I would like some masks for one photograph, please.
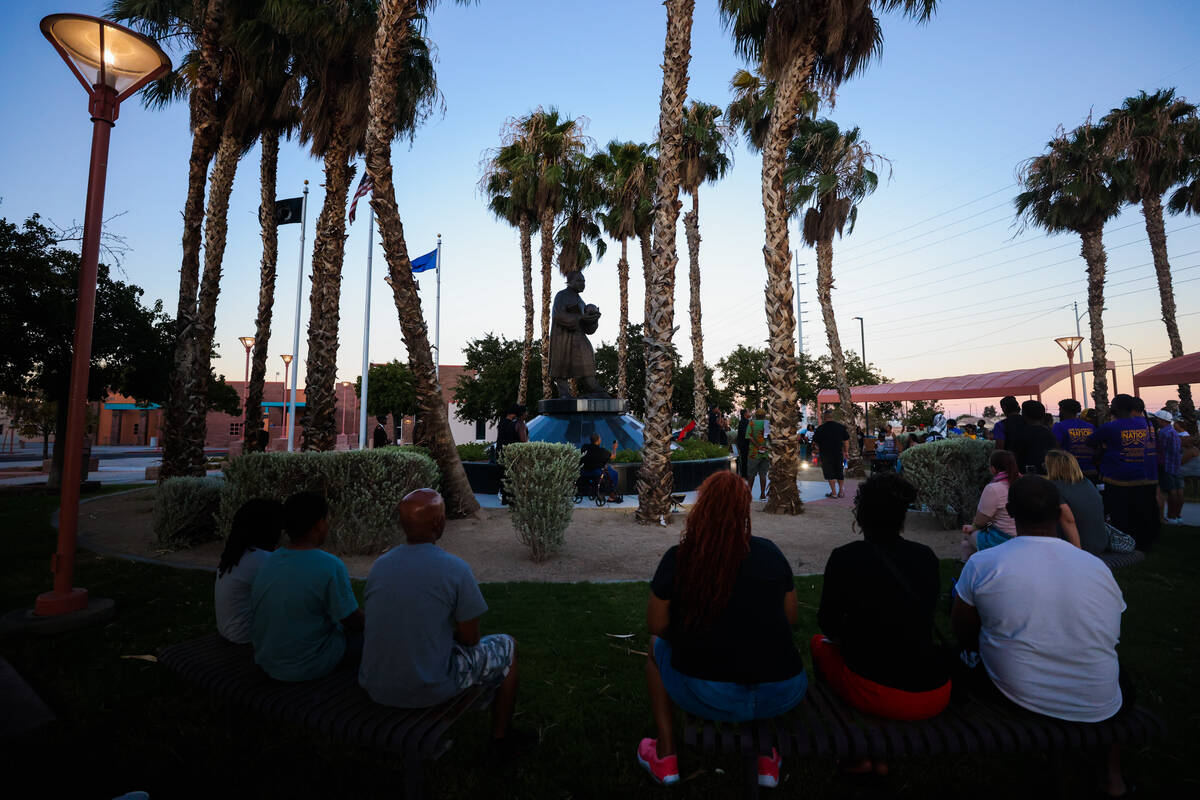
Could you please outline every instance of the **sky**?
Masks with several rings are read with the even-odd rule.
[[[1053,339],[1075,333],[1074,302],[1085,308],[1086,278],[1077,235],[1022,231],[1011,210],[1018,164],[1041,152],[1057,128],[1101,116],[1129,95],[1168,86],[1200,102],[1200,5],[1169,0],[1074,0],[986,3],[945,0],[929,24],[885,14],[883,54],[864,74],[839,88],[835,107],[821,112],[845,127],[857,125],[874,150],[889,159],[890,176],[861,206],[855,231],[834,243],[835,306],[843,347],[860,351],[890,379],[906,380],[1056,364],[1065,357]],[[446,109],[393,149],[398,201],[411,254],[425,253],[443,236],[440,338],[444,364],[462,364],[465,343],[488,332],[518,339],[524,331],[517,231],[490,216],[478,188],[481,166],[508,119],[544,105],[587,120],[586,133],[599,148],[612,139],[651,141],[658,121],[665,8],[652,0],[482,0],[472,7],[443,1],[428,22]],[[0,67],[15,80],[0,91],[0,216],[16,222],[36,212],[59,225],[82,219],[90,136],[85,93],[38,30],[38,20],[61,5],[13,0],[0,33]],[[190,136],[185,104],[154,112],[129,99],[113,131],[105,209],[109,230],[129,241],[121,275],[173,312],[177,297]],[[702,297],[705,358],[711,365],[738,345],[766,345],[760,158],[738,141],[729,176],[700,190]],[[1109,273],[1105,327],[1107,340],[1131,349],[1137,371],[1170,357],[1143,220],[1138,209],[1128,208],[1105,228]],[[230,204],[228,241],[217,316],[218,372],[241,380],[245,356],[237,337],[254,333],[260,258],[258,148],[242,159]],[[279,266],[268,378],[282,377],[280,354],[292,352],[298,268],[305,262],[299,364],[304,359],[313,226],[323,200],[321,163],[294,140],[281,147],[277,196],[295,197],[309,181],[307,239],[301,252],[299,225],[280,227]],[[697,0],[688,97],[725,106],[730,77],[741,66],[712,0]],[[368,215],[349,228],[342,285],[338,378],[352,381],[361,373]],[[1166,227],[1185,353],[1197,350],[1200,335],[1200,217],[1167,217]],[[372,284],[370,360],[406,358],[377,240]],[[594,343],[617,338],[617,242],[588,269],[586,298],[604,313]],[[800,245],[794,221],[791,241],[801,263],[804,351],[817,356],[829,351],[815,294],[815,252]],[[689,360],[687,251],[680,218],[676,300],[677,348]],[[640,253],[631,251],[630,310],[635,323],[642,307]],[[435,328],[435,272],[419,275],[426,321]],[[1128,353],[1110,346],[1122,391],[1130,386]],[[948,403],[952,413],[979,413],[985,400]],[[104,0],[75,0],[74,11],[103,14]],[[1070,392],[1065,381],[1045,395],[1049,405]],[[1144,393],[1153,408],[1172,393],[1163,389]]]

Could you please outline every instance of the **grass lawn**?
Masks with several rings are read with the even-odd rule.
[[[49,639],[0,641],[0,651],[58,713],[59,723],[23,740],[5,744],[1,761],[6,796],[109,798],[134,789],[148,790],[153,798],[227,797],[354,798],[401,796],[400,762],[388,756],[340,746],[321,738],[229,714],[154,663],[127,657],[151,654],[160,646],[212,631],[212,574],[146,565],[80,553],[77,582],[96,595],[116,599],[118,616],[107,625]],[[455,748],[427,771],[430,796],[455,798],[734,797],[740,791],[739,763],[683,754],[680,767],[687,781],[670,792],[652,786],[633,758],[636,740],[653,732],[642,683],[644,619],[646,584],[553,584],[511,583],[483,586],[491,610],[484,618],[485,632],[510,631],[520,642],[523,683],[516,724],[539,732],[542,741],[534,756],[514,767],[490,768],[486,759],[487,717],[469,714],[455,726]],[[1200,712],[1196,671],[1200,528],[1170,528],[1146,563],[1122,572],[1120,580],[1129,608],[1123,619],[1122,660],[1138,682],[1141,702],[1162,713],[1171,729],[1169,739],[1127,756],[1127,766],[1146,797],[1194,793],[1200,785],[1191,768],[1200,763]],[[831,761],[785,762],[781,796],[836,797],[880,796],[993,798],[1041,795],[1049,779],[1047,758],[1023,757],[914,759],[896,763],[885,793],[873,793],[838,776]],[[55,534],[46,524],[57,498],[0,497],[0,611],[26,605],[50,584],[47,565]],[[802,615],[796,640],[804,643],[814,630],[820,578],[797,579]],[[945,561],[942,574],[947,584],[959,568]],[[636,634],[630,645],[607,634]]]

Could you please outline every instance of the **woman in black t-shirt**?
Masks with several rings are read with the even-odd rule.
[[[900,537],[907,509],[916,497],[916,489],[898,474],[875,474],[860,486],[854,502],[855,520],[865,539],[835,548],[827,562],[818,621],[822,632],[811,639],[814,668],[822,680],[851,705],[864,712],[892,719],[917,720],[938,715],[949,701],[951,688],[947,664],[932,639],[934,614],[940,591],[939,562],[930,547]]]
[[[645,673],[659,739],[641,739],[637,759],[658,783],[675,783],[678,777],[673,725],[673,704],[707,720],[742,721],[775,717],[798,705],[807,687],[807,676],[791,632],[798,615],[792,569],[778,547],[767,539],[751,536],[749,487],[733,472],[720,472],[709,477],[701,486],[696,503],[689,512],[681,542],[665,553],[652,580],[647,615],[652,640]],[[758,758],[759,785],[777,786],[780,760],[774,751]]]

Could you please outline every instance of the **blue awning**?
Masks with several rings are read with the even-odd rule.
[[[105,410],[122,410],[145,411],[158,409],[162,406],[156,404],[140,405],[133,403],[104,403]]]
[[[269,402],[264,402],[261,404],[263,407],[280,408],[280,407],[285,408],[290,404],[286,402],[278,402],[273,401]],[[305,407],[306,403],[302,401],[298,401],[295,407]]]

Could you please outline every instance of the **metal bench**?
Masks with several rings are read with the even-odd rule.
[[[684,715],[684,743],[706,754],[735,754],[742,755],[746,797],[758,797],[757,756],[776,747],[781,757],[856,759],[893,759],[899,756],[936,756],[946,754],[976,754],[1077,751],[1115,743],[1125,745],[1142,743],[1165,736],[1166,726],[1155,714],[1136,706],[1102,723],[1073,723],[1053,719],[973,696],[954,700],[946,710],[932,719],[914,722],[893,721],[862,714],[844,703],[827,685],[813,681],[800,705],[782,717],[745,723],[719,723]]]
[[[452,745],[445,735],[450,726],[465,712],[485,702],[486,689],[474,688],[438,706],[425,709],[401,709],[375,704],[357,682],[357,668],[343,668],[320,680],[297,683],[279,682],[268,677],[254,662],[250,645],[234,645],[215,634],[161,649],[157,660],[176,674],[233,706],[257,712],[274,721],[306,728],[338,741],[399,754],[404,758],[405,795],[412,800],[423,796],[423,761],[437,759]]]

